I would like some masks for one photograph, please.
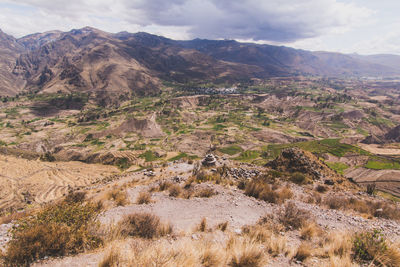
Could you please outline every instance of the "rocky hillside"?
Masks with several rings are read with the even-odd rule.
[[[1,74],[0,95],[14,95],[22,90],[50,92],[89,92],[99,95],[117,96],[134,94],[145,95],[156,93],[160,90],[163,81],[183,83],[192,82],[227,82],[232,83],[257,78],[305,74],[331,76],[388,76],[400,74],[400,69],[392,64],[387,65],[337,53],[312,52],[277,46],[252,44],[226,40],[218,41],[196,39],[191,41],[176,41],[162,37],[145,33],[132,34],[125,32],[113,34],[88,27],[67,32],[54,31],[34,34],[17,39],[0,32],[0,54]]]
[[[400,142],[400,125],[397,126],[391,129],[386,133],[385,134],[380,136],[370,135],[363,140],[362,143],[369,144],[381,144],[396,143]]]

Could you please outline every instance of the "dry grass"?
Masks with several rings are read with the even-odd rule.
[[[322,245],[324,250],[323,254],[328,256],[332,258],[332,257],[336,257],[343,258],[350,257],[352,245],[351,241],[351,234],[350,234],[346,232],[332,232],[328,234],[328,235],[325,239]]]
[[[148,204],[153,202],[153,200],[151,198],[151,194],[148,192],[143,192],[145,191],[141,192],[140,192],[136,200],[136,204]]]
[[[303,225],[302,226],[300,230],[300,238],[304,240],[310,240],[314,238],[316,236],[321,234],[322,233],[322,229],[314,222],[310,222]]]
[[[99,264],[99,267],[116,267],[121,266],[121,261],[120,263],[121,256],[117,248],[111,248],[110,250],[102,260]]]
[[[267,258],[262,245],[251,241],[251,240],[239,237],[232,237],[226,246],[218,242],[213,242],[210,240],[201,239],[196,241],[187,239],[174,241],[161,239],[156,242],[139,239],[132,240],[130,245],[131,249],[122,253],[113,251],[113,254],[108,253],[103,260],[107,265],[102,266],[130,266],[135,267],[152,266],[175,267],[179,266],[192,267],[197,267],[201,266],[208,267],[223,267],[227,266],[248,267],[266,266]],[[117,262],[120,265],[111,265]],[[118,259],[114,258],[116,254]]]
[[[232,256],[230,262],[229,260],[228,266],[237,267],[254,267],[263,266],[266,260],[264,251],[261,245],[257,243],[248,240],[240,241],[234,238],[233,242],[231,239],[228,245],[232,252]]]
[[[168,181],[164,181],[166,180],[162,181],[161,181],[158,188],[159,191],[163,191],[168,190],[171,185],[172,187],[172,183]]]
[[[330,267],[359,267],[359,265],[355,263],[353,263],[350,257],[350,256],[343,257],[337,256],[332,256],[328,259],[330,260],[328,264],[327,264],[323,266]]]
[[[279,221],[288,229],[298,229],[306,224],[310,216],[309,212],[306,211],[298,208],[297,207],[293,202],[288,202],[285,206],[283,211],[279,214]]]
[[[169,196],[174,197],[179,197],[182,193],[183,190],[182,189],[179,185],[171,185],[168,190],[169,190]]]
[[[203,188],[201,189],[197,192],[195,194],[196,197],[207,198],[208,198],[217,194],[217,193],[214,189],[207,187],[208,188]]]
[[[276,256],[280,254],[288,254],[286,238],[281,235],[274,232],[274,227],[267,224],[261,223],[253,226],[248,226],[243,228],[243,233],[253,242],[262,244],[265,248],[268,253],[273,256]],[[280,231],[275,231],[278,232]]]
[[[254,179],[245,185],[245,194],[265,201],[271,203],[281,204],[282,203],[287,199],[289,199],[293,197],[293,193],[290,189],[289,187],[285,187],[279,190],[275,190],[261,178],[256,178],[258,179]]]
[[[225,232],[228,226],[228,221],[221,223],[217,225],[217,229],[222,230],[220,231]]]
[[[130,204],[129,203],[126,191],[124,188],[115,188],[107,193],[107,199],[112,200],[114,201],[117,206],[124,206],[128,204]]]
[[[349,198],[342,196],[329,196],[324,199],[324,203],[327,207],[331,209],[335,209],[352,210],[362,214],[366,214],[371,216],[378,217],[395,220],[400,220],[400,208],[395,205],[397,204],[392,204],[385,201],[374,201],[359,199],[353,197]]]
[[[312,248],[310,244],[306,243],[301,243],[301,244],[297,249],[295,254],[293,258],[297,260],[302,262],[304,261],[312,255]]]
[[[172,233],[172,227],[168,224],[161,223],[160,219],[156,216],[152,214],[146,213],[135,213],[125,217],[120,223],[119,229],[121,236],[129,236],[145,238],[149,239],[166,235]]]

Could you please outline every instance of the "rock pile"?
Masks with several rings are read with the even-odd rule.
[[[238,168],[229,168],[231,169],[227,170],[227,174],[233,178],[237,179],[242,178],[246,179],[248,178],[252,178],[257,176],[261,173],[259,172],[261,171],[248,169]]]
[[[215,166],[216,164],[216,159],[214,155],[212,154],[207,154],[205,158],[203,159],[202,164],[204,166]]]
[[[335,172],[330,169],[322,162],[315,156],[311,153],[297,148],[288,148],[283,150],[281,154],[278,158],[270,162],[265,165],[279,171],[294,173],[292,172],[299,172],[307,175],[314,179],[319,179],[337,176]]]

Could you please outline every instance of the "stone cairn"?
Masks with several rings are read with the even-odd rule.
[[[216,159],[214,155],[212,154],[207,154],[203,160],[202,161],[202,165],[205,166],[215,166],[216,164]]]

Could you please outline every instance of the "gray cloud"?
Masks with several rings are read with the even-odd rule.
[[[81,26],[89,25],[111,31],[140,29],[167,30],[167,32],[177,31],[171,34],[177,36],[208,38],[246,39],[261,40],[279,42],[289,42],[318,36],[331,31],[343,30],[354,25],[369,16],[370,10],[351,4],[342,3],[335,0],[214,0],[75,0],[23,0],[13,1],[9,0],[8,3],[32,8],[31,14],[39,14],[32,22],[31,28],[43,28],[54,20],[54,25]],[[3,21],[0,15],[0,23],[7,20],[7,16],[3,15]]]

